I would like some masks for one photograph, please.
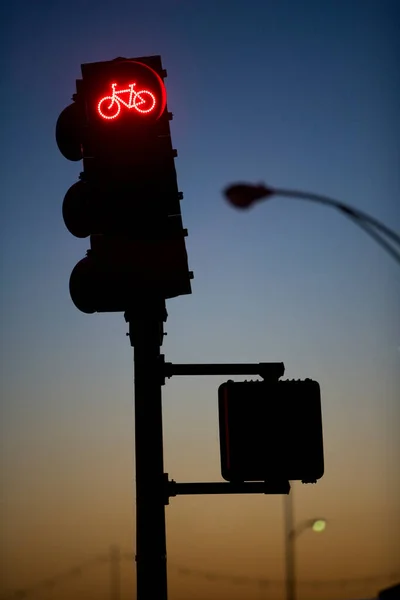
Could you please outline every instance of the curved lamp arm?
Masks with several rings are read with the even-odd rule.
[[[303,191],[274,188],[260,184],[255,185],[244,183],[239,183],[228,186],[224,191],[224,194],[230,203],[238,208],[244,209],[248,208],[256,202],[276,196],[279,196],[311,201],[330,206],[339,210],[358,225],[389,253],[396,261],[400,263],[400,254],[373,229],[374,228],[382,232],[396,244],[400,245],[400,235],[373,217],[359,210],[349,206],[332,198],[322,195]]]

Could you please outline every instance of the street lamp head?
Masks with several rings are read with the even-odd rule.
[[[313,531],[318,533],[324,531],[326,527],[326,520],[322,519],[318,519],[314,521],[313,520],[312,527]]]
[[[256,185],[244,183],[239,183],[228,186],[224,191],[225,196],[229,203],[237,208],[246,209],[256,202],[270,196],[274,193],[272,188],[267,187],[263,184]]]
[[[295,528],[290,531],[288,535],[289,539],[294,539],[307,530],[311,530],[317,533],[323,532],[325,530],[327,522],[326,519],[321,518],[317,519],[308,519],[301,522]]]

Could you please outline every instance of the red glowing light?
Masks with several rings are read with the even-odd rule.
[[[128,109],[135,109],[138,113],[145,114],[151,113],[155,108],[157,103],[155,95],[151,91],[144,89],[137,92],[134,88],[137,83],[131,83],[127,89],[117,91],[116,89],[117,83],[111,84],[112,90],[112,95],[101,98],[97,106],[98,112],[103,119],[110,120],[117,118],[121,111],[121,107],[124,106]],[[127,102],[121,97],[121,94],[128,94],[129,98]]]

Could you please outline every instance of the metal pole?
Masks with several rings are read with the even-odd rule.
[[[117,546],[111,546],[110,549],[110,600],[120,600],[120,565],[121,557],[120,548]]]
[[[161,380],[159,376],[159,359],[163,333],[163,323],[166,319],[165,301],[156,302],[151,300],[126,313],[125,317],[129,324],[129,333],[131,344],[134,348],[134,390],[136,485],[136,544],[137,600],[167,600],[166,532],[165,527],[165,493],[163,453],[162,408]]]
[[[293,484],[288,495],[284,497],[285,535],[285,559],[286,577],[285,581],[286,585],[286,600],[296,600],[295,560],[295,542],[293,498]]]

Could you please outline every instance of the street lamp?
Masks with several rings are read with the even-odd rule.
[[[284,497],[285,531],[285,554],[286,576],[286,600],[296,600],[296,574],[295,551],[295,541],[300,534],[306,530],[310,529],[318,534],[326,529],[326,520],[322,518],[315,518],[305,520],[294,526],[293,503],[293,484],[290,491],[290,493]]]
[[[275,188],[261,184],[256,185],[245,183],[239,183],[229,186],[224,190],[224,194],[227,200],[235,207],[241,209],[247,209],[255,203],[275,196],[279,196],[315,202],[337,209],[359,226],[369,235],[400,264],[400,252],[395,248],[400,248],[400,235],[373,217],[340,201],[318,194],[296,190],[291,190]],[[382,237],[383,233],[391,242]]]
[[[312,527],[313,531],[318,533],[324,531],[326,527],[326,521],[323,519],[317,519],[312,523]]]

